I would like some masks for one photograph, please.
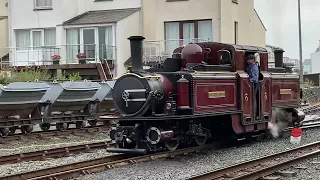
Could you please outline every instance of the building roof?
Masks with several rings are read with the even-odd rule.
[[[257,12],[255,8],[254,10],[257,16],[265,30],[266,32],[267,30],[265,26]]]
[[[140,10],[140,8],[129,8],[127,9],[119,9],[109,10],[93,11],[89,11],[73,18],[64,22],[63,25],[75,25],[94,24],[114,23],[116,22],[123,19]]]

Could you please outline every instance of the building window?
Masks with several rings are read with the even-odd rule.
[[[87,52],[91,58],[95,58],[99,53],[99,58],[101,59],[114,60],[115,56],[114,37],[113,26],[106,26],[104,27],[99,27],[81,28],[67,29],[66,32],[67,52],[67,56],[68,60],[76,60],[76,55],[81,52]]]
[[[52,0],[34,0],[35,2],[35,9],[52,9]]]
[[[56,44],[56,30],[54,29],[35,29],[33,30],[16,30],[15,32],[16,40],[16,44],[17,50],[36,50],[41,48],[41,46],[55,46]]]
[[[166,22],[165,25],[165,31],[166,49],[167,53],[171,54],[175,48],[176,48],[182,45],[188,44],[192,42],[207,41],[212,41],[212,33],[213,35],[212,26],[212,20],[201,20],[197,21],[192,21],[170,22]]]
[[[235,44],[238,44],[238,22],[235,21],[234,24],[234,32]]]

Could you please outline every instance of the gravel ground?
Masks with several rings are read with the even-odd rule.
[[[13,164],[4,165],[0,165],[0,177],[26,172],[42,169],[58,166],[60,166],[66,164],[74,163],[78,162],[85,161],[92,159],[104,157],[113,155],[115,155],[111,153],[107,153],[105,149],[100,149],[102,150],[95,150],[89,153],[85,153],[70,155],[72,156],[67,157],[52,159],[48,159],[44,161],[35,161],[25,162]]]
[[[318,162],[317,164],[311,163],[315,161],[316,160],[312,159],[310,159],[296,166],[304,167],[301,169],[293,168],[287,170],[295,172],[297,173],[296,176],[292,177],[286,177],[281,179],[292,180],[316,180],[320,179],[320,165]],[[320,158],[319,157],[316,161],[319,162],[320,160]]]
[[[269,155],[300,146],[298,145],[293,145],[289,143],[289,137],[281,138],[282,139],[261,141],[259,142],[247,144],[241,146],[210,151],[205,155],[192,155],[194,156],[175,158],[170,160],[166,159],[144,163],[131,165],[106,171],[106,172],[83,176],[76,179],[90,180],[95,179],[120,179],[125,180],[146,179],[150,180],[151,179],[184,179],[194,175],[208,171],[226,167],[232,165],[264,156]],[[319,129],[310,129],[303,132],[301,145],[317,141],[320,141]]]
[[[40,138],[30,137],[26,137],[20,140],[11,141],[7,141],[3,144],[0,144],[0,156],[4,156],[8,155],[21,153],[40,150],[55,148],[60,147],[71,146],[89,143],[97,142],[102,141],[106,141],[111,140],[106,132],[94,132],[92,133],[83,133],[76,135],[66,135],[47,137]]]

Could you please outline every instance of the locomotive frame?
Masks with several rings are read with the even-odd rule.
[[[178,48],[174,51],[173,58],[169,58],[159,65],[149,70],[142,70],[142,42],[144,38],[140,36],[133,36],[129,38],[131,46],[132,64],[131,72],[117,78],[113,91],[113,98],[114,104],[121,117],[117,118],[119,125],[111,129],[110,137],[117,142],[117,148],[107,148],[111,152],[138,153],[148,153],[163,150],[174,150],[180,146],[203,145],[209,140],[218,139],[226,134],[241,137],[263,132],[268,129],[268,122],[276,120],[272,118],[272,108],[281,108],[290,120],[290,125],[296,125],[304,119],[304,113],[294,108],[302,106],[300,101],[302,95],[298,76],[289,72],[283,65],[282,59],[284,50],[279,49],[275,51],[276,68],[268,69],[268,52],[264,48],[252,46],[244,46],[210,42],[191,44]],[[249,54],[255,54],[259,60],[259,92],[258,97],[254,96],[253,84],[249,82],[249,77],[245,70],[245,57]],[[258,112],[255,111],[254,102],[259,99]],[[100,117],[104,119],[109,119],[109,117]],[[254,115],[258,113],[258,118]]]

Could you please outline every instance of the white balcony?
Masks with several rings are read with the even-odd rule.
[[[107,61],[110,64],[114,64],[115,60],[116,48],[113,46],[101,45],[103,46],[99,47],[95,44],[73,44],[71,45],[49,46],[33,47],[23,48],[25,49],[17,48],[5,48],[9,51],[10,61],[1,61],[1,65],[18,66],[36,66],[47,65],[51,65],[55,62],[51,58],[52,55],[60,55],[61,59],[60,58],[59,64],[79,64],[80,62],[77,56],[80,53],[86,52],[89,55],[83,59],[88,63],[103,63]]]

